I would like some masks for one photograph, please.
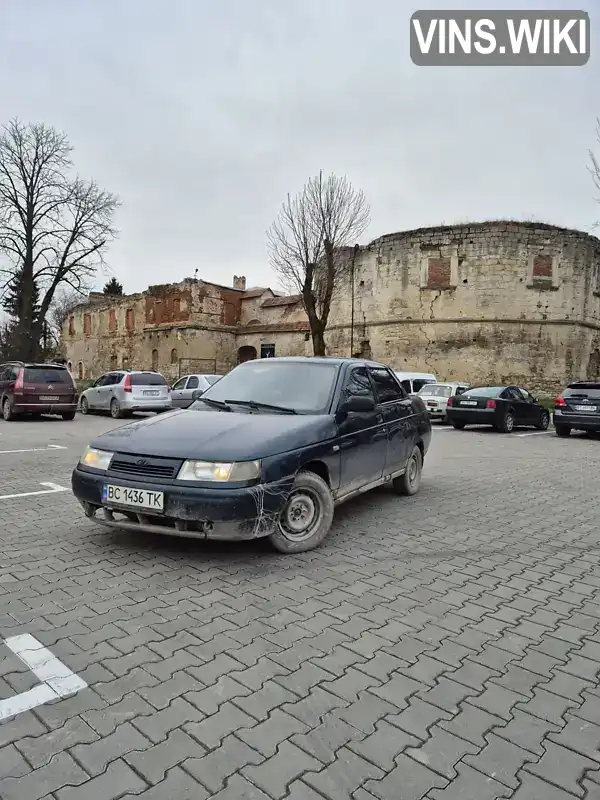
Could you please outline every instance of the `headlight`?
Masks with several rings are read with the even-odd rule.
[[[110,452],[87,447],[80,460],[81,464],[95,469],[104,471],[108,470],[109,466],[114,454]]]
[[[185,461],[177,477],[179,480],[217,482],[238,482],[255,480],[261,475],[261,461],[252,461],[232,463],[217,463],[201,461]]]

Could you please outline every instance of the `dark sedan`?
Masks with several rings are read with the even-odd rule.
[[[554,424],[556,435],[560,437],[568,437],[573,429],[591,433],[600,433],[600,381],[578,381],[568,385],[559,398],[555,401],[554,418]]]
[[[473,387],[459,396],[454,396],[448,400],[447,417],[455,429],[463,430],[467,425],[489,425],[499,431],[510,433],[517,426],[527,426],[546,431],[550,422],[549,412],[538,402],[528,390],[515,386]]]
[[[431,425],[422,399],[408,396],[391,370],[379,363],[350,359],[296,357],[256,360],[241,364],[213,385],[189,408],[119,427],[93,440],[72,474],[72,489],[88,516],[109,527],[188,537],[236,540],[268,536],[275,548],[284,553],[301,552],[319,546],[330,529],[336,504],[390,481],[399,494],[414,495],[420,487],[423,462],[431,440]]]

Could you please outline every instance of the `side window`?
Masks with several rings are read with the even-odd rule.
[[[376,388],[377,398],[379,403],[384,403],[401,400],[404,396],[402,389],[396,380],[388,370],[384,368],[370,368],[369,372],[372,378]]]
[[[9,380],[10,368],[3,365],[0,365],[0,381]]]
[[[105,385],[108,377],[108,375],[103,375],[92,385],[95,387],[101,387]]]
[[[413,381],[413,392],[418,393],[423,386],[428,385],[432,385],[430,381],[420,379],[422,380],[417,380]]]
[[[530,393],[525,389],[519,387],[518,391],[522,394],[525,402],[532,404],[534,403],[534,400]]]
[[[458,395],[463,394],[467,389],[467,387],[460,386],[456,388],[456,390],[455,394]]]
[[[187,384],[187,389],[194,389],[198,388],[199,384],[199,380],[197,376],[190,376],[190,377]]]
[[[183,390],[185,387],[186,382],[188,377],[184,377],[180,379],[172,386],[173,390]]]
[[[375,403],[375,399],[367,371],[365,367],[358,367],[352,369],[346,378],[345,385],[343,392],[343,400],[355,395],[365,397],[371,397]]]
[[[508,399],[513,400],[518,402],[522,402],[525,400],[521,394],[517,389],[513,387],[509,387],[503,392],[502,396]]]
[[[401,385],[406,394],[410,394],[412,391],[411,383],[410,380],[406,379],[406,380],[401,381]]]

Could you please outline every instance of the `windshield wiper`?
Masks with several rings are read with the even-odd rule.
[[[221,401],[203,397],[199,397],[198,400],[216,408],[226,411],[231,412],[232,410],[228,403]]]
[[[240,405],[252,408],[258,410],[262,409],[275,411],[290,414],[297,414],[297,411],[291,408],[268,404],[252,400],[226,400],[227,405]]]

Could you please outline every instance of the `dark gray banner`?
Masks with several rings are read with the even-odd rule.
[[[415,65],[423,66],[582,66],[588,62],[590,53],[590,32],[589,15],[583,11],[436,11],[420,10],[410,18],[410,56]]]

